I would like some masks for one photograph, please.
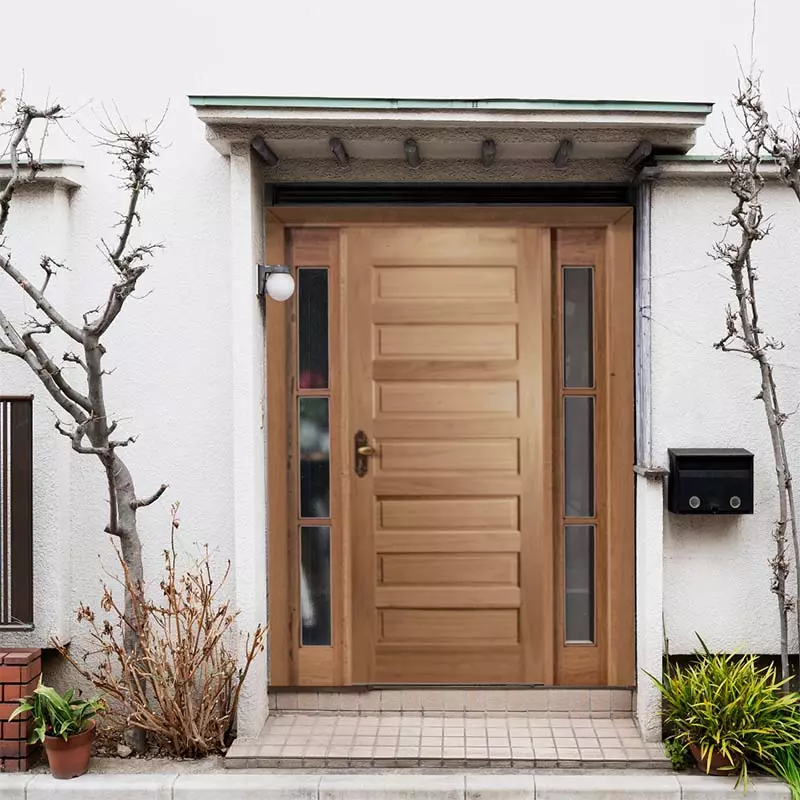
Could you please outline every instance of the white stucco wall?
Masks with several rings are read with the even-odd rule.
[[[715,101],[718,108],[698,138],[697,152],[709,152],[737,73],[735,47],[748,54],[751,0],[674,0],[667,9],[631,0],[573,2],[567,19],[561,5],[502,0],[486,5],[408,0],[383,18],[367,0],[348,0],[336,6],[314,0],[275,5],[232,0],[223,7],[180,0],[140,0],[134,17],[128,9],[90,0],[77,6],[53,0],[32,0],[25,12],[38,21],[35,50],[28,36],[6,37],[0,56],[0,86],[13,98],[24,70],[27,99],[41,103],[48,94],[76,110],[64,126],[72,140],[55,130],[46,150],[49,158],[80,158],[86,165],[77,191],[27,190],[19,195],[8,233],[18,264],[35,263],[43,250],[67,260],[73,271],[57,278],[53,290],[74,316],[103,299],[109,276],[95,245],[108,232],[121,197],[106,154],[91,144],[103,106],[117,106],[134,129],[169,108],[161,128],[156,193],[144,202],[142,237],[165,243],[142,285],[142,300],[130,302],[108,338],[108,364],[119,368],[108,380],[109,405],[125,422],[125,432],[142,434],[128,457],[142,493],[170,482],[169,498],[141,515],[147,569],[153,574],[168,538],[168,500],[182,500],[182,542],[209,541],[222,558],[237,560],[240,578],[235,597],[249,625],[263,618],[263,540],[256,535],[264,507],[259,492],[261,370],[258,319],[249,283],[260,234],[256,221],[241,219],[248,191],[243,153],[234,166],[206,143],[203,129],[185,100],[188,94],[416,97],[507,97]],[[757,454],[758,515],[750,518],[696,522],[654,516],[651,488],[640,528],[664,524],[664,602],[666,631],[674,653],[692,649],[695,628],[713,645],[775,651],[774,601],[767,590],[771,485],[766,436],[751,365],[710,349],[721,330],[727,289],[706,255],[718,232],[712,223],[730,204],[723,186],[664,183],[653,191],[653,436],[655,460],[664,463],[668,445],[747,446]],[[112,555],[104,536],[103,476],[92,460],[70,453],[54,431],[42,390],[19,364],[0,358],[0,393],[36,393],[36,634],[0,634],[0,643],[40,642],[52,631],[69,638],[78,601],[97,596],[99,559],[108,564]],[[764,317],[788,345],[777,372],[790,410],[800,401],[800,338],[796,282],[779,279],[792,267],[788,254],[800,252],[798,226],[789,231],[792,199],[772,187],[766,195],[777,229],[765,246]],[[756,42],[768,99],[782,107],[788,89],[800,89],[794,50],[800,7],[794,0],[772,0],[760,19]],[[657,644],[649,639],[642,644],[652,660]],[[254,720],[264,711],[250,697]],[[0,280],[0,302],[10,289]]]
[[[723,183],[698,184],[660,183],[654,190],[652,259],[653,445],[656,461],[666,467],[667,447],[745,447],[755,454],[755,515],[711,518],[665,515],[664,624],[672,653],[690,652],[698,644],[693,632],[697,630],[710,647],[772,653],[779,651],[776,602],[769,590],[770,570],[767,561],[775,551],[770,532],[777,512],[771,447],[762,405],[753,399],[760,389],[758,369],[744,356],[712,350],[712,344],[724,335],[724,308],[732,297],[721,268],[706,255],[723,231],[712,224],[732,209],[731,196]],[[773,183],[763,193],[764,211],[772,216],[773,231],[754,251],[761,279],[758,284],[761,326],[772,336],[785,341],[786,349],[774,355],[775,373],[784,410],[792,412],[800,405],[800,291],[794,254],[800,251],[800,207],[792,194]],[[792,420],[785,429],[792,470],[796,475],[800,469],[800,427]]]

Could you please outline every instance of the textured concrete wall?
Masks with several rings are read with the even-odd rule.
[[[770,591],[771,528],[777,512],[770,440],[762,405],[753,399],[761,387],[755,364],[741,355],[715,351],[711,345],[725,334],[725,307],[733,296],[719,266],[707,254],[724,231],[713,224],[732,207],[731,196],[722,182],[701,184],[657,183],[653,199],[652,294],[653,381],[653,444],[656,461],[665,467],[668,447],[745,447],[755,454],[755,515],[712,518],[664,515],[664,612],[666,633],[672,653],[691,652],[696,645],[695,630],[713,647],[771,653],[779,651],[776,601]],[[785,411],[794,411],[800,403],[800,329],[798,311],[800,296],[796,255],[800,250],[800,208],[792,195],[778,185],[770,185],[762,195],[766,213],[772,215],[773,233],[754,250],[761,279],[758,284],[762,326],[771,335],[783,340],[787,349],[774,355],[775,374]],[[800,471],[800,428],[792,421],[785,427],[793,473]]]

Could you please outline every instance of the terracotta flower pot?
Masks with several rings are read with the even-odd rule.
[[[698,745],[692,744],[690,748],[692,754],[695,759],[698,769],[706,774],[720,776],[729,776],[735,773],[737,764],[728,757],[716,750],[712,751],[710,766],[707,758],[704,759],[701,754],[701,750]]]
[[[70,779],[82,775],[87,771],[96,727],[93,719],[86,730],[79,734],[71,736],[65,741],[62,737],[46,735],[45,740],[45,748],[52,776],[57,779]]]

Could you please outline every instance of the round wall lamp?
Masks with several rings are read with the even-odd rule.
[[[284,302],[290,298],[294,292],[295,284],[290,265],[258,265],[258,296],[268,296],[277,301]]]

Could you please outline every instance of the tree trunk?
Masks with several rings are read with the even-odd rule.
[[[144,575],[141,544],[137,526],[137,501],[134,484],[129,469],[113,450],[109,459],[103,459],[109,484],[109,499],[116,509],[116,529],[113,533],[118,536],[123,560],[126,566],[131,584],[138,589],[144,586]],[[135,657],[141,653],[141,644],[137,635],[138,628],[134,618],[134,599],[126,589],[124,601],[124,611],[126,623],[123,635],[123,641],[126,652]],[[129,727],[124,732],[125,742],[138,754],[144,753],[146,749],[146,733],[141,729]]]

